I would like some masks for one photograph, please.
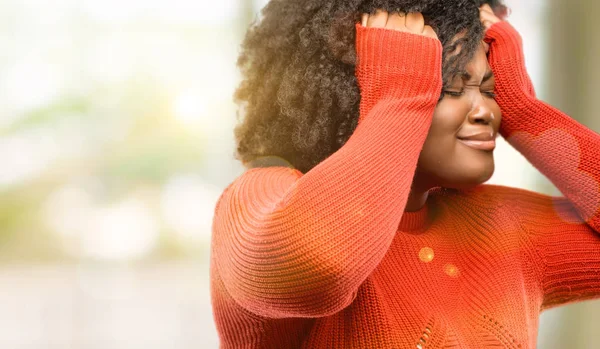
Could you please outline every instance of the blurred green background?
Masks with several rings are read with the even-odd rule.
[[[236,109],[231,96],[240,78],[235,62],[245,30],[266,0],[223,0],[215,3],[203,0],[103,0],[0,0],[0,231],[0,348],[218,348],[218,339],[212,319],[208,281],[210,230],[214,205],[223,188],[243,172],[243,167],[233,159]],[[594,28],[600,5],[592,1],[506,1],[513,11],[510,20],[524,37],[528,69],[540,96],[598,131],[600,123],[595,117],[595,85],[600,77],[596,62],[600,55],[600,44]],[[600,320],[598,302],[587,302],[543,313],[539,339],[539,348],[600,348],[600,335],[592,324]],[[556,194],[552,185],[505,143],[500,143],[496,155],[498,169],[491,182]]]

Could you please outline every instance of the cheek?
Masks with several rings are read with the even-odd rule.
[[[420,166],[424,169],[430,170],[441,165],[447,166],[446,162],[450,163],[454,162],[454,153],[456,145],[456,133],[464,122],[469,111],[470,106],[458,99],[445,98],[438,103],[434,112],[432,123],[421,153],[420,162]]]
[[[493,156],[488,154],[480,154],[461,145],[456,138],[457,133],[467,120],[467,116],[471,110],[472,104],[461,99],[449,99],[439,102],[435,110],[431,127],[419,158],[419,172],[427,176],[439,185],[451,187],[456,186],[482,183],[490,177],[494,170],[494,163]],[[501,116],[500,107],[493,101],[487,106],[494,114],[493,126],[496,130],[500,127]]]
[[[438,103],[434,112],[432,123],[430,130],[430,137],[439,137],[441,142],[445,137],[454,135],[465,121],[471,107],[471,104],[464,101],[464,99],[454,99],[446,97]]]

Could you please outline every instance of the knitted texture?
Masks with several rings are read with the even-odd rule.
[[[506,23],[492,25],[487,39],[491,42],[490,60],[496,76],[499,103],[506,119],[501,133],[560,188],[566,197],[551,197],[519,189],[484,184],[468,191],[432,189],[425,206],[417,212],[404,212],[412,180],[441,89],[442,47],[438,40],[414,34],[356,25],[357,77],[362,93],[359,124],[345,145],[306,174],[283,166],[249,169],[225,189],[215,208],[211,246],[210,272],[213,315],[223,348],[536,348],[539,312],[555,306],[600,297],[600,238],[598,234],[598,194],[600,137],[550,106],[536,100],[523,63],[520,36]]]

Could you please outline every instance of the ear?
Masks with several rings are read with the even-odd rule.
[[[482,42],[485,50],[486,56],[489,52],[490,45],[487,42],[483,41]]]

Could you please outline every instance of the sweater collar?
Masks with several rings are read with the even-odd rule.
[[[426,202],[424,206],[417,211],[409,212],[404,212],[402,216],[401,221],[398,228],[399,231],[415,233],[423,232],[428,226],[431,220],[431,212],[430,203]]]

